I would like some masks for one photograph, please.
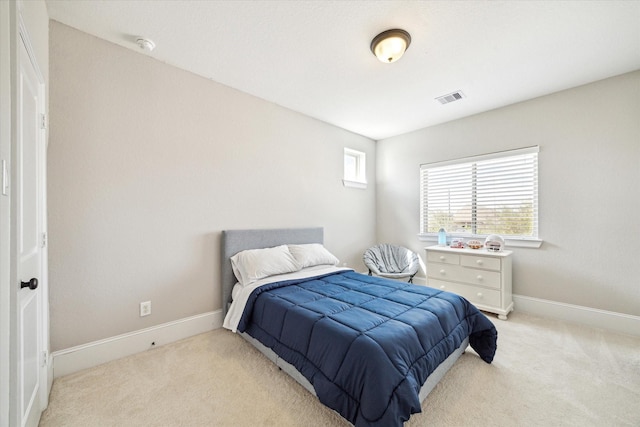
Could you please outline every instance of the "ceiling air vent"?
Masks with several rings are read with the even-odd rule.
[[[465,97],[465,95],[461,92],[463,91],[457,91],[452,93],[435,98],[437,100],[442,104],[447,104],[461,99]]]

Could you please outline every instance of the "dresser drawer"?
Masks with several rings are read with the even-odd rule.
[[[512,287],[512,251],[489,252],[484,249],[475,250],[468,248],[459,249],[440,246],[426,247],[427,272],[426,282],[429,287],[443,290],[461,295],[482,310],[497,313],[499,319],[506,320],[509,313],[513,310]]]
[[[431,263],[427,263],[427,276],[431,278],[442,280],[460,282],[467,284],[477,285],[500,289],[501,285],[501,277],[499,272],[482,270],[454,265]]]
[[[501,304],[501,294],[499,290],[487,289],[473,286],[437,280],[429,280],[429,286],[441,290],[454,293],[462,296],[475,305],[499,307]]]
[[[427,251],[427,261],[430,262],[452,264],[458,265],[460,262],[460,254],[452,254],[443,252],[431,251]]]
[[[501,270],[501,261],[499,258],[495,258],[482,256],[460,255],[460,264],[467,267],[486,269],[490,270],[499,271]]]

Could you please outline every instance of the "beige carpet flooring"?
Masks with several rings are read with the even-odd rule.
[[[219,329],[54,380],[48,409],[43,413],[40,427],[63,426],[251,426],[306,427],[329,426],[342,427],[350,425],[282,372],[240,337],[226,330]],[[515,312],[504,322],[490,315],[499,332],[498,349],[493,365],[486,364],[472,351],[467,351],[422,404],[422,413],[413,415],[406,426],[640,426],[640,338],[535,317]]]

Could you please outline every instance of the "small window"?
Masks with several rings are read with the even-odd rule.
[[[366,163],[365,161],[366,157],[365,153],[351,149],[345,147],[344,152],[344,172],[343,183],[345,187],[366,188],[367,183],[366,180]]]
[[[421,165],[420,174],[421,183],[420,231],[421,235],[434,235],[442,226],[450,235],[462,237],[482,237],[495,233],[511,240],[538,240],[538,147],[529,148],[449,161]]]

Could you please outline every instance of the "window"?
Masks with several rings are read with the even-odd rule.
[[[344,147],[344,177],[343,182],[345,187],[366,188],[366,174],[365,153]]]
[[[498,234],[505,238],[509,245],[509,240],[529,240],[538,242],[538,178],[537,167],[538,147],[527,148],[456,160],[421,165],[420,173],[421,185],[421,237],[436,234],[442,226],[450,235],[464,237],[482,237],[492,234]]]

